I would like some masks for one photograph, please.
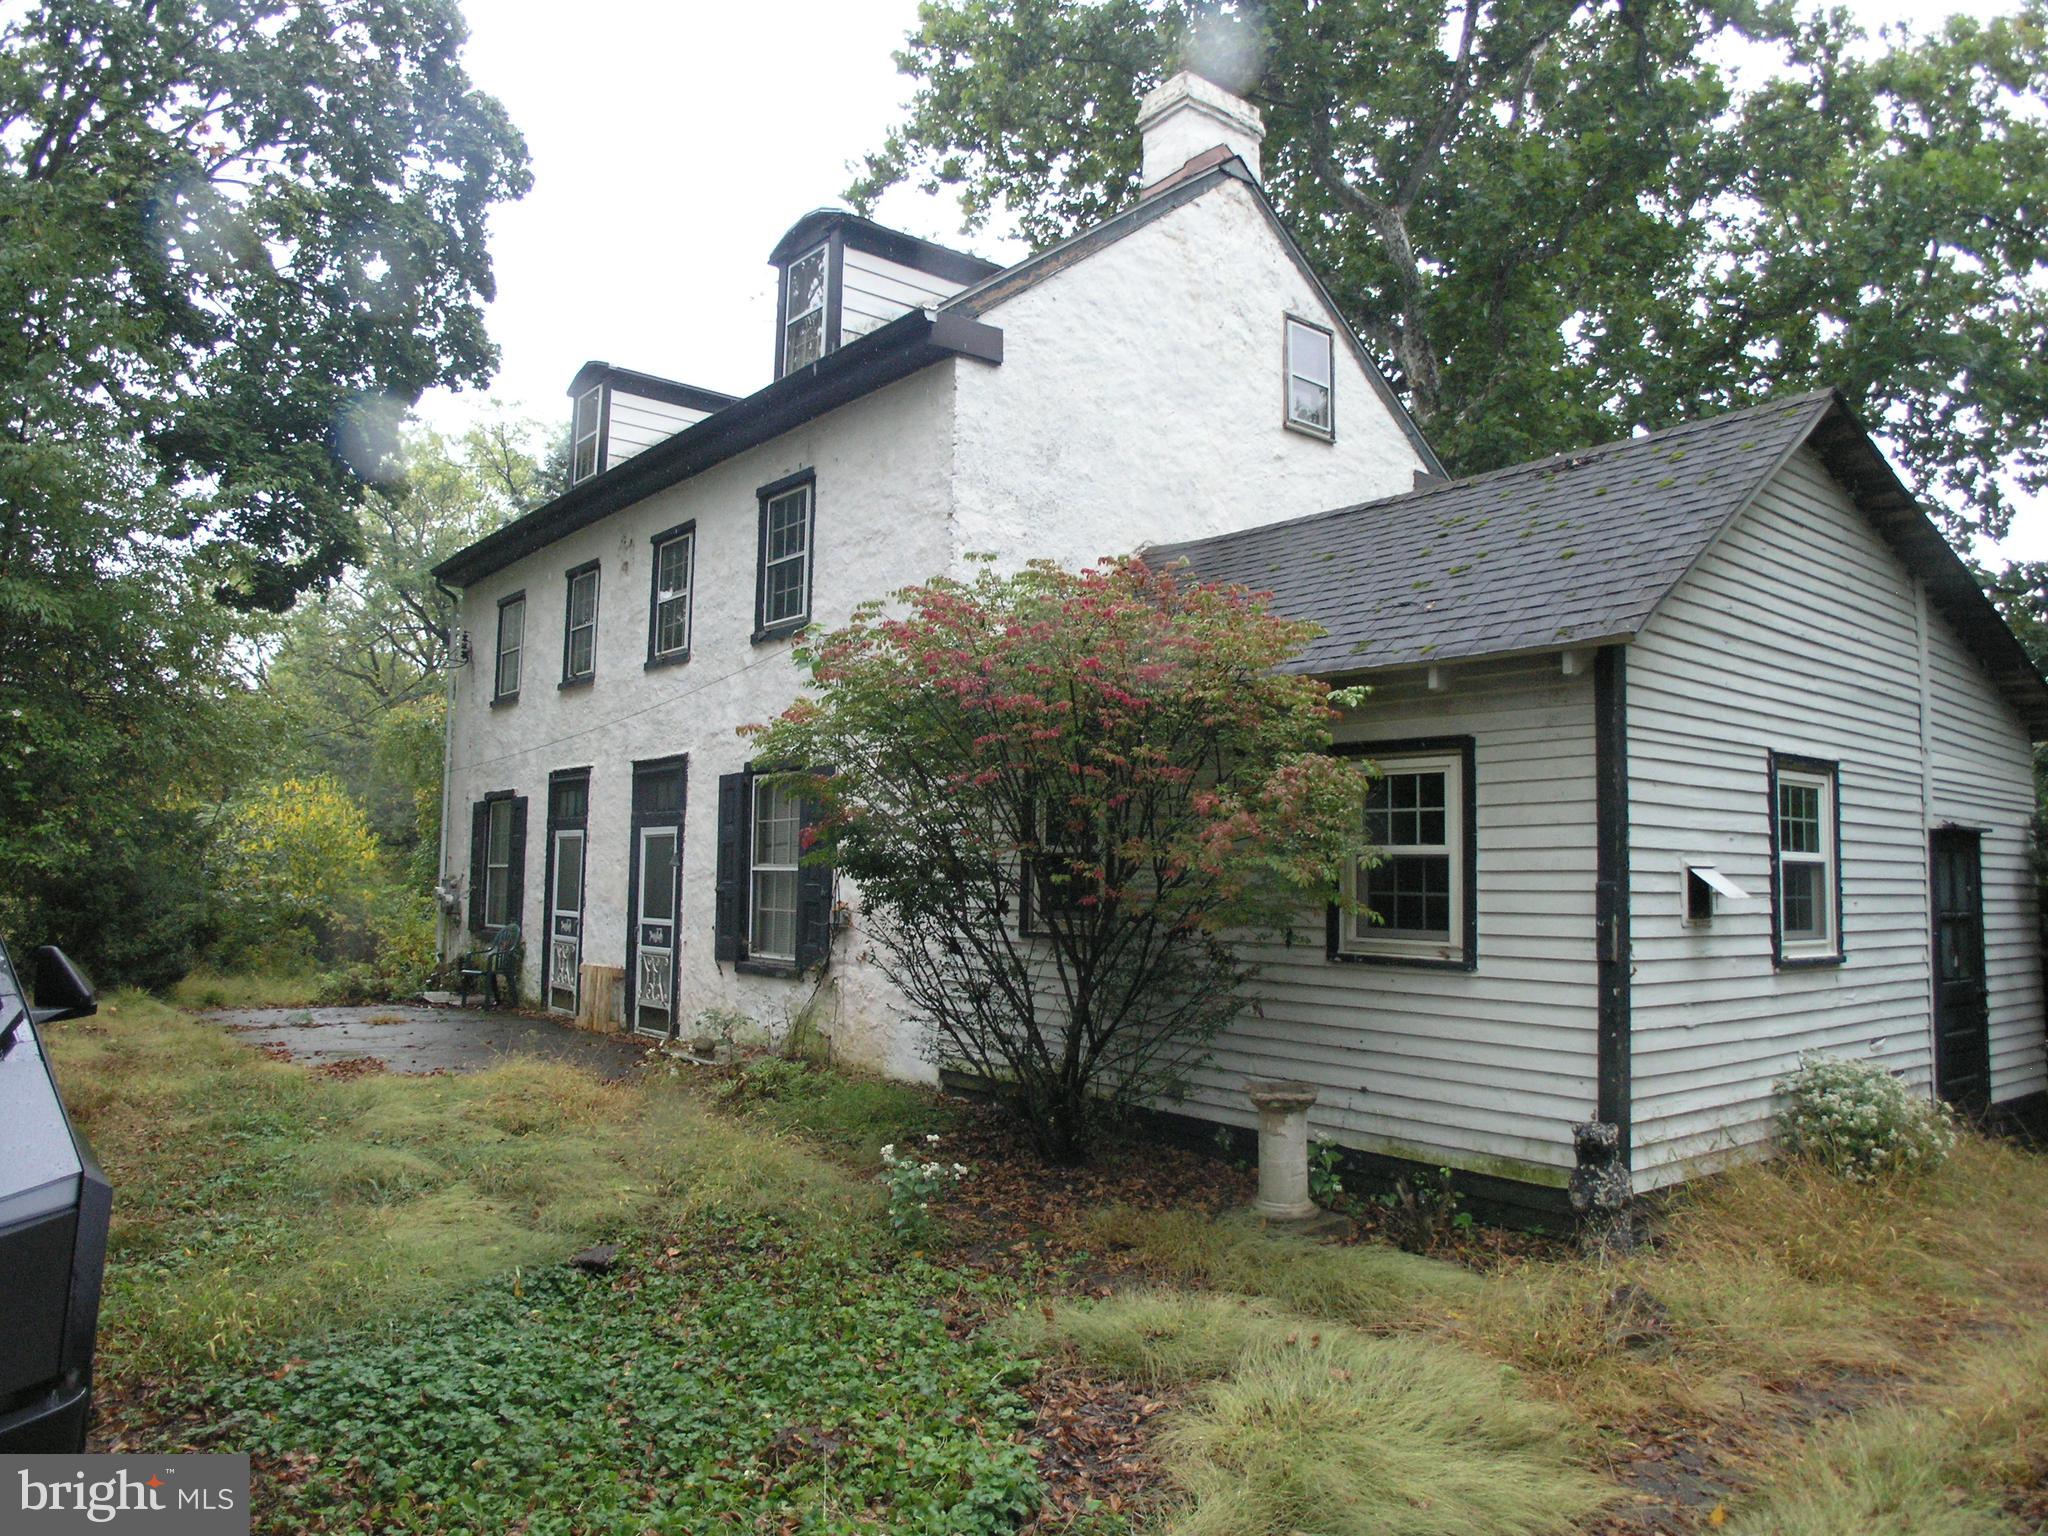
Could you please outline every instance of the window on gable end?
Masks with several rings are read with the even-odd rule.
[[[1286,425],[1324,437],[1334,436],[1334,336],[1330,330],[1291,316],[1286,319],[1285,363]]]

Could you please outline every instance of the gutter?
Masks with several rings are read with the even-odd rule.
[[[1003,331],[960,314],[935,310],[913,310],[709,416],[609,470],[582,481],[548,503],[449,557],[432,569],[435,579],[464,588],[561,538],[836,409],[947,358],[966,357],[997,366],[1003,359]]]

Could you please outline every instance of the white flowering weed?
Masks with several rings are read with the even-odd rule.
[[[1778,1115],[1778,1137],[1783,1151],[1811,1160],[1839,1176],[1859,1183],[1890,1175],[1918,1173],[1940,1166],[1954,1146],[1957,1134],[1954,1115],[1946,1104],[1923,1098],[1877,1064],[1809,1054],[1802,1057],[1798,1069],[1774,1085],[1782,1100]]]
[[[887,1194],[888,1212],[891,1226],[904,1236],[919,1236],[929,1229],[931,1206],[969,1177],[970,1170],[963,1164],[939,1161],[940,1136],[934,1134],[924,1137],[923,1155],[900,1154],[894,1144],[882,1146],[880,1153],[882,1168],[880,1177]]]

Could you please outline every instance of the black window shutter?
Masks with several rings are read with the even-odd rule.
[[[516,797],[511,803],[510,823],[507,921],[521,925],[523,934],[523,887],[526,864],[526,831],[528,802],[525,797]]]
[[[718,804],[714,955],[716,961],[738,960],[740,951],[742,892],[744,880],[744,817],[748,776],[744,772],[720,775],[718,789]]]
[[[469,901],[469,926],[474,933],[482,934],[485,925],[486,877],[486,854],[489,826],[489,804],[486,800],[472,803],[472,837],[470,854]]]
[[[831,937],[831,913],[834,869],[828,862],[804,862],[799,866],[796,914],[796,959],[799,968],[806,970],[825,964],[829,956]],[[816,801],[805,798],[801,822],[806,830],[815,827],[821,818],[823,807]]]

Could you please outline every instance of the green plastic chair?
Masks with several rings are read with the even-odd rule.
[[[465,1007],[471,990],[482,991],[487,1008],[499,1005],[498,984],[501,978],[505,981],[509,997],[516,999],[521,956],[522,932],[519,924],[513,922],[502,925],[492,932],[484,946],[468,953],[463,957],[458,970],[459,1004]]]

